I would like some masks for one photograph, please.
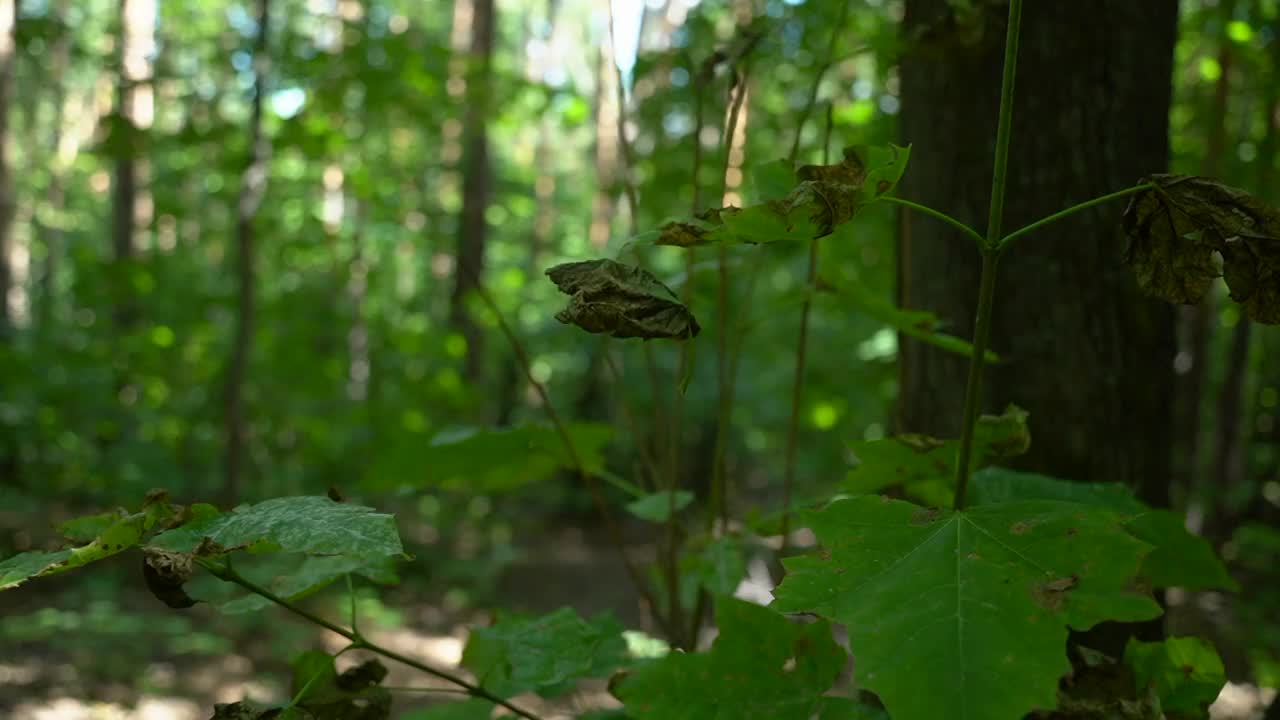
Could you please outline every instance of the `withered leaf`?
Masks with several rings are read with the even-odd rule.
[[[178,609],[190,608],[198,602],[185,593],[184,585],[193,573],[192,556],[188,554],[148,548],[145,552],[143,568],[144,578],[149,589],[155,597],[171,608]]]
[[[905,170],[910,147],[884,146],[856,146],[845,148],[843,160],[833,165],[805,165],[796,170],[795,177],[799,182],[783,195],[775,195],[755,204],[707,210],[692,218],[664,223],[654,244],[684,247],[730,243],[768,243],[784,241],[805,241],[831,234],[836,227],[850,221],[860,209],[892,190]]]
[[[1130,240],[1125,256],[1144,292],[1171,302],[1194,303],[1201,299],[1219,274],[1226,280],[1232,299],[1241,304],[1249,318],[1266,324],[1280,324],[1280,212],[1249,193],[1205,177],[1159,174],[1143,178],[1155,187],[1133,196],[1123,216],[1123,226]],[[1214,252],[1221,254],[1223,265],[1220,273],[1213,260]]]
[[[589,332],[606,334],[619,338],[668,338],[681,340],[696,337],[701,329],[690,310],[678,300],[671,290],[646,270],[605,259],[559,264],[545,272],[562,292],[571,296],[570,304],[554,316],[561,322],[575,325]]]

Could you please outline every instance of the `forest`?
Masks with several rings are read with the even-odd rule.
[[[1280,0],[0,0],[0,720],[1280,720]]]

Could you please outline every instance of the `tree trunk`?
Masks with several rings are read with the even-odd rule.
[[[15,48],[17,17],[16,0],[0,0],[0,351],[8,351],[11,316],[8,303],[11,280],[9,256],[15,206],[14,192],[7,153],[10,89],[13,72],[12,67]],[[14,432],[0,425],[0,487],[19,485],[18,446]]]
[[[249,122],[250,149],[242,179],[236,215],[236,272],[238,288],[236,324],[225,394],[225,425],[226,451],[223,496],[227,505],[234,505],[239,500],[247,438],[244,398],[255,318],[254,220],[266,189],[270,146],[263,129],[263,94],[268,62],[267,45],[269,30],[269,0],[259,0],[258,25],[254,51],[255,77],[251,100],[251,114]]]
[[[10,319],[8,300],[11,286],[10,247],[15,207],[15,200],[7,152],[10,99],[16,39],[17,15],[17,0],[0,0],[0,345],[8,342]]]
[[[1002,261],[993,320],[993,347],[1005,361],[988,369],[983,411],[996,411],[1012,401],[1029,410],[1033,445],[1014,466],[1078,481],[1119,481],[1133,486],[1144,501],[1167,506],[1170,468],[1174,338],[1173,308],[1141,296],[1122,261],[1121,202],[1078,213],[1022,239]],[[1141,175],[1166,169],[1171,69],[1177,17],[1176,0],[1082,0],[1070,3],[1027,3],[1022,22],[1004,225],[1010,231],[1072,204],[1132,185]],[[941,209],[978,228],[986,225],[1000,90],[1006,11],[1000,2],[983,5],[980,33],[941,38],[932,28],[944,26],[950,4],[944,0],[907,0],[904,32],[923,41],[902,60],[902,140],[913,143],[913,162],[904,179],[901,196]],[[971,240],[932,219],[903,215],[900,237],[900,298],[904,306],[935,311],[963,335],[973,331],[980,260]],[[967,360],[902,338],[899,429],[953,436],[959,433]],[[1099,643],[1123,649],[1123,633],[1111,633]],[[1140,631],[1145,635],[1159,633],[1154,625]]]
[[[1175,462],[1173,482],[1175,487],[1192,495],[1193,507],[1203,504],[1202,514],[1213,514],[1213,502],[1197,493],[1207,480],[1203,461],[1206,437],[1202,424],[1212,348],[1215,344],[1212,319],[1216,317],[1215,296],[1211,291],[1200,303],[1182,308],[1178,318],[1179,334],[1184,338],[1175,367],[1181,376],[1177,379],[1174,436]],[[1226,143],[1226,126],[1234,55],[1233,42],[1226,34],[1226,27],[1234,15],[1236,0],[1221,0],[1218,11],[1221,30],[1218,42],[1217,62],[1220,70],[1207,112],[1207,145],[1200,172],[1205,176],[1216,177],[1220,171]]]
[[[492,60],[495,32],[495,15],[494,0],[474,0],[471,4],[471,36],[467,59],[465,107],[463,125],[462,206],[459,221],[455,259],[456,263],[455,280],[450,307],[450,323],[463,335],[468,343],[463,376],[473,382],[479,378],[481,367],[481,330],[467,310],[466,299],[479,284],[483,270],[487,229],[485,217],[492,189],[487,132]]]
[[[1029,410],[1034,445],[1018,466],[1080,481],[1121,481],[1135,487],[1146,502],[1167,505],[1171,444],[1170,409],[1174,331],[1172,307],[1141,297],[1121,260],[1123,243],[1118,223],[1124,204],[1117,202],[1076,214],[1022,239],[1002,261],[993,322],[993,346],[1006,360],[987,371],[985,412],[1015,402]],[[1029,3],[1024,11],[1004,226],[1011,230],[1077,202],[1132,185],[1141,175],[1166,169],[1171,69],[1177,10],[1176,0],[1082,0],[1070,3]],[[986,224],[1000,89],[1005,11],[998,3],[986,3],[978,42],[959,39],[941,51],[930,28],[942,25],[950,4],[944,0],[907,0],[903,27],[910,37],[926,38],[902,61],[902,138],[914,145],[901,196],[938,208],[980,228]],[[972,333],[980,260],[971,241],[932,219],[903,215],[900,239],[900,298],[905,306],[936,311],[961,334]],[[958,435],[967,361],[903,337],[899,429]]]

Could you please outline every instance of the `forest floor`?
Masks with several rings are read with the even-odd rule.
[[[50,578],[6,592],[0,618],[0,718],[7,720],[202,720],[211,716],[213,704],[240,700],[277,701],[287,699],[290,653],[307,649],[339,650],[345,641],[334,634],[292,621],[279,622],[279,614],[269,610],[253,615],[227,617],[200,605],[183,615],[163,607],[137,581],[136,567],[122,560],[98,572],[114,574],[108,584],[85,585],[82,573]],[[535,546],[507,567],[496,583],[497,606],[544,613],[568,604],[585,616],[611,610],[631,629],[644,625],[615,551],[608,543],[579,530],[565,529],[553,536],[542,535]],[[437,594],[411,581],[385,592],[382,606],[374,606],[363,628],[373,641],[443,669],[457,670],[469,626],[488,621],[488,614],[474,609],[448,610]],[[515,700],[548,720],[566,720],[585,710],[618,706],[601,680],[584,683],[581,690],[552,702],[530,695]],[[1235,683],[1228,685],[1211,711],[1214,720],[1258,720],[1276,692]],[[438,691],[448,686],[386,660],[390,674],[383,685],[420,690],[396,695],[395,715],[442,699]],[[1184,598],[1176,611],[1179,628],[1213,625],[1194,598]],[[339,670],[365,659],[353,651],[339,657]],[[653,550],[639,543],[627,550],[641,560]],[[335,615],[336,604],[318,602],[312,607],[323,614]]]

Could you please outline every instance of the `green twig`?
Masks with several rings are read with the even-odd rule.
[[[953,508],[960,510],[964,508],[967,490],[974,432],[981,403],[982,377],[994,305],[994,296],[1001,242],[1001,227],[1007,182],[1007,170],[1013,111],[1013,99],[1022,8],[1022,0],[1010,0],[995,156],[986,239],[982,246],[982,267],[972,353],[965,393],[960,451],[956,468],[956,486]]]
[[[351,630],[357,637],[362,637],[358,625],[358,618],[357,599],[354,588],[354,584],[351,573],[346,573],[345,576],[349,600],[349,606]]]
[[[982,249],[987,241],[978,231],[966,224],[942,212],[924,205],[893,196],[883,196],[880,200],[900,205],[935,218],[954,227],[974,240],[978,248]]]
[[[360,637],[357,633],[330,622],[294,604],[243,576],[229,566],[204,558],[197,558],[197,562],[218,579],[238,585],[253,593],[262,597],[311,623],[351,640],[353,646],[391,659],[462,688],[467,694],[501,706],[528,720],[541,720],[538,716],[522,709],[461,677],[413,659]]]
[[[1016,239],[1037,229],[1050,224],[1075,213],[1118,198],[1123,197],[1154,188],[1152,183],[1143,183],[1133,187],[1118,191],[1089,200],[1083,202],[1045,217],[1007,235],[999,242],[999,248],[1001,252],[1007,249],[1012,243]]]

